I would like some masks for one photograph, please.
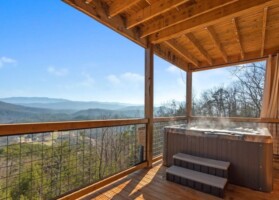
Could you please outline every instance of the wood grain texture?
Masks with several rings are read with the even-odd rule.
[[[165,14],[157,19],[155,19],[145,24],[143,28],[142,27],[142,32],[141,37],[145,37],[152,34],[182,22],[205,13],[221,7],[227,4],[229,4],[234,2],[237,0],[212,0],[208,2],[209,1],[203,0],[197,0],[192,3],[186,4],[182,6],[177,10],[173,10]]]
[[[102,187],[120,179],[134,172],[147,166],[147,163],[145,162],[130,168],[119,173],[109,177],[105,179],[91,185],[83,188],[79,190],[68,195],[62,196],[64,197],[59,198],[59,200],[75,200],[85,195]]]
[[[110,127],[115,126],[120,126],[138,124],[145,124],[149,121],[146,119],[118,119],[114,120],[97,120],[79,121],[57,122],[36,123],[14,124],[0,124],[0,136],[29,134],[45,132],[60,131],[74,130],[92,128]]]
[[[153,149],[153,120],[154,100],[154,51],[153,44],[149,43],[147,48],[145,50],[145,105],[145,118],[149,120],[148,121],[146,131],[146,150],[147,156],[146,154],[147,161],[147,165],[148,167],[152,167]]]
[[[163,1],[158,1],[145,8],[133,15],[127,19],[127,27],[128,29],[133,27],[146,21],[154,17],[173,9],[182,4],[190,0],[161,0]]]
[[[133,5],[139,2],[141,0],[124,0],[126,1],[120,0],[114,0],[112,4],[110,5],[109,10],[109,17],[113,17],[117,15]]]
[[[136,30],[130,30],[126,29],[126,26],[124,21],[122,17],[118,15],[112,18],[109,18],[106,8],[105,4],[100,0],[95,0],[91,2],[90,3],[90,4],[85,3],[83,0],[62,0],[66,3],[70,5],[80,11],[89,16],[108,27],[113,30],[121,34],[136,43],[143,47],[146,47],[147,43],[146,39],[141,39],[139,36],[139,32]]]
[[[171,41],[165,41],[165,45],[166,44],[175,52],[179,55],[185,58],[188,62],[192,63],[196,68],[197,66],[198,68],[199,64],[198,60],[191,55],[184,46],[183,46],[174,40],[169,40]]]
[[[252,13],[256,9],[263,6],[268,6],[274,2],[271,0],[255,0],[251,1],[243,0],[239,0],[239,1],[211,11],[203,14],[197,17],[194,17],[190,19],[170,27],[151,35],[150,40],[154,43],[159,43],[182,35],[191,32],[196,29],[222,22],[222,21],[230,19],[234,17],[237,17],[245,13]]]
[[[174,65],[186,71],[193,71],[212,69],[240,62],[251,62],[265,57],[270,54],[274,55],[279,52],[279,0],[211,0],[213,1],[201,0],[190,1],[182,0],[137,0],[133,1],[107,0],[63,0],[70,5],[86,14],[143,47],[147,48],[147,41],[154,42],[154,53]],[[209,35],[205,27],[209,27],[215,32]],[[173,45],[169,45],[171,41],[176,41],[179,47]],[[112,18],[110,13],[114,8],[116,11]]]
[[[266,34],[267,18],[268,11],[268,7],[265,7],[264,9],[263,16],[262,31],[262,37],[261,52],[261,57],[263,57],[265,52],[265,46]]]
[[[103,199],[112,199],[125,200],[136,199],[143,200],[141,199],[167,200],[171,199],[210,200],[219,200],[220,198],[194,190],[172,182],[166,181],[165,174],[166,168],[159,162],[151,169],[144,169],[140,171],[134,173],[116,182],[93,193],[87,195],[82,198],[82,200],[89,200],[94,199],[98,200]],[[251,199],[255,200],[259,199],[264,200],[274,200],[278,199],[279,195],[279,173],[278,162],[274,162],[274,189],[272,193],[265,193],[230,184],[228,186],[226,190],[224,199],[231,200],[251,200]]]
[[[212,41],[217,49],[218,49],[223,58],[225,62],[228,62],[228,57],[223,47],[216,34],[214,30],[211,26],[207,26],[209,27],[206,27],[206,29],[208,32]]]
[[[243,61],[244,57],[244,52],[241,39],[241,35],[239,30],[237,18],[233,18],[232,21],[233,27],[235,34],[236,40],[239,47],[241,58]]]

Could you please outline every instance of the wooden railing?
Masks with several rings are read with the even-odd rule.
[[[80,134],[79,137],[84,137],[78,132],[80,131],[93,129],[108,128],[136,125],[144,125],[144,134],[146,134],[146,125],[148,124],[148,119],[118,119],[116,120],[103,120],[81,121],[59,122],[34,123],[20,124],[0,124],[0,138],[7,138],[7,144],[5,148],[10,145],[8,137],[21,136],[19,149],[21,148],[26,144],[21,139],[27,135],[30,135],[36,137],[41,134],[46,133],[52,133],[52,145],[56,143],[53,140],[54,131],[62,136],[62,132],[70,132]],[[58,196],[63,195],[60,199],[75,199],[79,197],[95,190],[121,178],[137,170],[147,167],[149,165],[144,158],[138,163],[136,162],[130,167],[109,175],[103,179],[95,179],[98,181],[88,182],[89,184],[84,186],[80,189],[80,187],[74,188],[75,192],[71,190],[58,193]],[[177,123],[187,123],[188,118],[183,116],[179,116],[177,117],[164,117],[154,118],[153,123],[154,121],[153,149],[153,162],[162,159],[163,137],[163,126],[170,125]],[[240,122],[263,123],[279,123],[279,120],[271,119],[247,118],[236,118],[232,117],[228,118],[208,117],[189,117],[189,122],[190,120],[209,120],[213,121],[224,120],[228,120],[232,122]],[[44,138],[42,140],[34,143],[43,144],[45,143]],[[146,142],[141,141],[143,146],[141,147],[146,148]],[[87,139],[82,143],[89,145]],[[145,159],[146,157],[146,150],[142,149],[142,152],[145,152]],[[122,145],[130,146],[129,142]],[[67,192],[71,192],[72,193],[65,196]],[[83,163],[83,168],[87,164]],[[91,162],[85,160],[83,162]],[[157,144],[157,149],[154,148]],[[92,154],[93,158],[96,155]],[[146,136],[142,137],[146,139]],[[92,142],[90,138],[89,142]],[[155,130],[157,126],[157,130]],[[70,135],[69,140],[70,142]]]
[[[62,199],[74,199],[79,195],[102,186],[118,179],[136,170],[143,168],[147,166],[145,151],[146,145],[146,129],[147,119],[121,119],[117,120],[105,120],[62,122],[32,123],[18,124],[0,124],[0,179],[3,180],[0,184],[1,189],[0,194],[1,199],[9,199],[12,188],[16,189],[23,187],[21,180],[19,175],[29,171],[32,176],[30,185],[37,188],[31,188],[31,192],[29,195],[43,199],[56,198],[63,195]],[[73,194],[65,196],[67,193],[75,191]],[[107,161],[105,165],[99,163]],[[38,174],[33,179],[33,174]],[[20,189],[20,193],[25,191]],[[40,190],[40,194],[35,193]],[[116,161],[116,153],[118,157]]]
[[[106,127],[119,126],[137,124],[145,124],[149,121],[146,119],[115,119],[113,120],[102,120],[80,121],[76,121],[56,122],[34,123],[11,124],[0,124],[0,136],[17,135],[25,134],[46,132],[57,131],[61,131],[74,130],[92,128],[99,128]]]

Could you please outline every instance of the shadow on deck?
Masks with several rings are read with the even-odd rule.
[[[165,180],[165,173],[166,167],[162,166],[162,162],[160,161],[153,165],[155,166],[151,169],[144,169],[131,174],[111,184],[83,197],[82,200],[101,199],[111,199],[115,200],[136,199],[164,200],[172,199],[173,200],[179,199],[184,200],[184,199],[195,200],[209,200],[220,199],[218,198],[198,191]],[[225,193],[225,199],[235,200],[236,199],[245,199],[254,200],[258,199],[265,200],[279,200],[279,159],[274,164],[274,179],[273,192],[269,193],[265,193],[234,185],[230,184],[228,186]]]

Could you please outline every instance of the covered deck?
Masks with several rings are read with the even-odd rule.
[[[16,160],[12,163],[6,162],[1,169],[7,174],[14,167],[17,172],[14,179],[20,181],[20,171],[16,168],[25,162],[31,166],[31,183],[33,166],[37,164],[43,169],[51,169],[51,182],[44,183],[45,178],[42,172],[36,178],[41,180],[40,185],[32,191],[42,199],[59,198],[64,200],[77,199],[186,199],[198,200],[219,198],[165,180],[165,168],[162,164],[163,144],[163,126],[206,119],[219,122],[220,118],[210,117],[192,116],[192,74],[199,71],[266,60],[269,70],[266,77],[266,84],[268,89],[264,92],[263,113],[259,118],[241,118],[229,117],[225,119],[232,122],[243,123],[247,122],[264,124],[269,127],[273,138],[274,169],[273,178],[273,192],[265,193],[229,184],[225,194],[225,199],[279,199],[279,102],[278,98],[279,94],[279,0],[125,0],[62,0],[67,4],[91,17],[139,45],[145,49],[145,93],[145,114],[143,119],[123,119],[58,122],[23,124],[0,124],[0,136],[4,138],[7,151],[5,159],[9,158],[9,147],[13,148],[12,138],[17,136],[20,151],[15,153],[20,154],[20,160]],[[186,93],[186,115],[177,117],[165,117],[157,118],[153,117],[154,105],[154,54],[158,56],[187,72]],[[24,145],[23,139],[29,135],[37,141],[31,144],[38,148],[33,151],[33,147],[25,154],[21,150]],[[9,188],[13,187],[11,176],[4,176],[5,188],[1,188],[8,199]],[[111,148],[119,147],[119,159],[114,159],[114,152]],[[108,145],[111,149],[104,156],[103,151]],[[75,168],[72,174],[62,169]],[[121,131],[128,135],[126,138],[118,135]],[[43,155],[46,149],[51,150],[49,155]],[[101,162],[108,159],[108,167]],[[115,136],[115,140],[109,140],[112,136]],[[109,142],[104,145],[105,138]],[[69,142],[64,144],[65,139]]]

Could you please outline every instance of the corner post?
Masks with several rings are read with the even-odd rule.
[[[186,94],[186,113],[187,121],[190,122],[192,114],[192,72],[190,71],[188,71],[187,74],[186,91],[187,89]]]
[[[145,50],[145,118],[148,119],[148,123],[146,129],[146,151],[147,167],[152,167],[153,151],[153,106],[154,86],[154,59],[153,44],[149,43],[146,49]]]

